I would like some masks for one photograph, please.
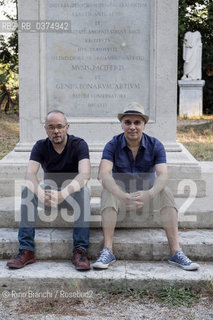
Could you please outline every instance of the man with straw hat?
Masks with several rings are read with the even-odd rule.
[[[107,269],[110,263],[114,262],[116,259],[113,253],[113,241],[114,231],[116,224],[118,211],[121,214],[129,210],[131,215],[131,210],[145,209],[150,200],[156,199],[160,206],[161,219],[168,241],[170,250],[170,254],[168,262],[189,271],[198,269],[199,265],[191,261],[183,252],[179,245],[178,236],[177,210],[172,193],[166,185],[168,180],[168,173],[166,161],[166,153],[163,145],[160,141],[153,137],[149,136],[143,132],[149,117],[145,114],[144,109],[140,104],[133,102],[125,108],[123,112],[118,114],[118,118],[121,123],[123,133],[116,136],[105,145],[100,165],[98,178],[102,182],[103,190],[101,200],[102,224],[104,236],[104,247],[97,261],[93,264],[93,268],[98,269]]]

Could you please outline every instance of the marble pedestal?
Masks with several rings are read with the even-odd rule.
[[[187,117],[200,116],[203,114],[203,88],[205,84],[205,80],[179,80],[178,82],[180,90],[179,111],[179,115],[183,117]]]

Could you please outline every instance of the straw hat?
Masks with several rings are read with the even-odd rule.
[[[138,115],[142,117],[146,123],[148,122],[149,118],[146,114],[145,116],[144,107],[140,105],[140,104],[136,102],[132,102],[132,103],[128,105],[128,106],[124,108],[123,113],[118,113],[117,118],[118,116],[119,121],[121,121],[124,116],[127,115]]]

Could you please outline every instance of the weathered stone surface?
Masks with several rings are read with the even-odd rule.
[[[169,253],[168,242],[164,230],[160,229],[116,229],[114,237],[114,252],[117,258],[118,259],[147,261],[152,260],[167,260]],[[38,229],[36,232],[35,242],[36,246],[36,253],[37,259],[45,260],[48,259],[57,259],[61,260],[70,258],[72,253],[72,246],[73,242],[72,235],[72,229]],[[189,257],[193,259],[205,261],[213,261],[212,253],[213,239],[213,230],[200,229],[200,230],[179,231],[179,237],[180,245]],[[0,229],[1,233],[0,240],[0,259],[6,259],[12,256],[17,252],[18,248],[17,230],[4,228],[5,229]],[[97,258],[103,246],[103,234],[101,230],[97,229],[93,229],[91,232],[89,249],[88,254],[93,259]]]
[[[213,263],[200,263],[200,269],[195,272],[188,272],[176,267],[170,265],[166,262],[158,262],[118,261],[111,265],[108,270],[100,271],[91,270],[83,273],[76,271],[70,261],[60,262],[56,261],[48,262],[39,262],[27,266],[23,269],[15,270],[9,270],[6,266],[6,261],[0,261],[0,266],[1,270],[0,277],[0,292],[4,298],[7,294],[10,298],[12,294],[25,293],[29,291],[33,294],[48,294],[50,298],[55,298],[64,297],[61,295],[80,294],[83,299],[87,293],[87,298],[92,298],[93,292],[98,292],[112,288],[124,289],[157,290],[170,286],[178,288],[182,287],[201,288],[209,285],[213,276]]]
[[[190,228],[188,229],[196,228],[200,229],[205,228],[213,228],[213,200],[212,196],[201,198],[196,198],[192,197],[186,198],[177,198],[175,199],[177,207],[179,210],[179,217],[178,219],[180,228]],[[139,213],[137,214],[133,212],[127,212],[118,216],[117,228],[156,228],[161,227],[160,214],[159,210],[150,210],[150,212]],[[19,223],[20,207],[20,198],[6,197],[8,198],[0,198],[0,228],[17,228]],[[37,227],[50,228],[70,228],[73,226],[73,222],[69,222],[63,218],[60,211],[54,210],[51,216],[47,216],[43,210],[39,207],[39,213],[37,223]],[[93,197],[91,200],[91,227],[96,228],[101,227],[100,198]],[[211,185],[211,181],[209,180],[208,184]],[[49,222],[45,222],[48,218]],[[208,176],[211,178],[210,173]],[[45,217],[45,221],[42,218]],[[72,212],[70,212],[71,216]]]
[[[205,84],[205,80],[179,80],[180,94],[179,115],[183,117],[187,117],[200,116],[203,114],[203,88]]]

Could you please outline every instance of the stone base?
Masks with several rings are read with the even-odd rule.
[[[0,263],[1,272],[0,277],[0,293],[7,292],[9,298],[15,290],[15,294],[31,292],[37,294],[43,294],[42,301],[48,293],[48,297],[60,298],[59,293],[66,295],[73,293],[75,298],[77,293],[86,294],[86,299],[91,299],[98,292],[103,295],[103,291],[107,291],[111,292],[113,288],[120,292],[122,290],[126,292],[133,289],[138,290],[142,290],[155,291],[165,289],[165,287],[200,289],[202,288],[206,289],[210,286],[213,275],[213,263],[210,262],[200,263],[200,270],[193,272],[184,272],[181,268],[175,267],[166,262],[140,261],[136,261],[120,260],[111,265],[109,269],[102,271],[93,269],[88,272],[77,272],[70,261],[60,261],[56,260],[50,261],[39,261],[34,264],[28,265],[27,268],[16,270],[9,269],[5,267],[7,261],[2,260]],[[205,320],[210,313],[208,308]],[[54,314],[51,318],[55,320]],[[105,316],[101,319],[107,319]],[[97,318],[101,318],[98,314]],[[111,319],[115,319],[113,316]]]
[[[210,195],[209,197],[197,198],[175,198],[176,205],[178,210],[178,225],[180,229],[213,229],[213,199]],[[116,225],[116,229],[131,228],[139,229],[156,228],[162,228],[161,216],[158,207],[156,203],[149,206],[150,210],[139,210],[136,212],[132,210],[131,212],[127,211],[123,211],[119,213]],[[36,228],[41,228],[68,229],[73,228],[73,211],[69,211],[53,209],[51,212],[46,212],[41,208],[39,206],[38,215],[36,222]],[[16,198],[12,197],[2,197],[0,200],[0,228],[18,228],[20,219],[20,209],[21,201],[20,197]],[[90,228],[101,228],[102,224],[102,219],[100,209],[100,198],[96,197],[91,197],[91,207]],[[213,177],[212,173],[211,178]]]
[[[182,144],[178,143],[170,144],[172,143],[164,143],[167,154],[167,160],[170,178],[169,185],[176,197],[188,197],[189,195],[197,197],[205,197],[205,184],[201,174],[201,167],[199,163],[188,151]],[[0,196],[8,197],[9,196],[19,196],[19,187],[20,183],[24,178],[31,151],[24,151],[20,152],[13,150],[0,161]],[[89,183],[89,186],[91,190],[91,196],[96,197],[100,197],[101,186],[98,180],[97,181],[98,168],[100,161],[102,152],[100,151],[92,152],[90,154],[92,169],[92,178]],[[38,174],[42,181],[42,168]]]
[[[169,255],[169,250],[168,241],[164,230],[160,229],[136,229],[132,228],[123,230],[118,228],[115,231],[113,244],[115,257],[119,260],[123,260],[158,261],[167,260]],[[53,229],[48,228],[44,229],[37,229],[35,233],[35,240],[36,258],[39,260],[65,260],[70,258],[71,254],[71,249],[73,245],[73,233],[72,229]],[[179,240],[181,247],[186,255],[193,260],[206,261],[213,261],[212,253],[213,239],[213,230],[200,229],[198,230],[187,230],[179,231]],[[17,237],[17,229],[5,228],[0,230],[0,259],[8,259],[12,257],[17,253],[19,245]],[[90,233],[90,242],[88,250],[88,257],[95,260],[103,246],[103,232],[99,229],[92,229]]]
[[[203,114],[203,88],[205,84],[205,80],[182,80],[178,81],[180,89],[179,111],[179,115],[183,117],[187,117],[200,116]]]

